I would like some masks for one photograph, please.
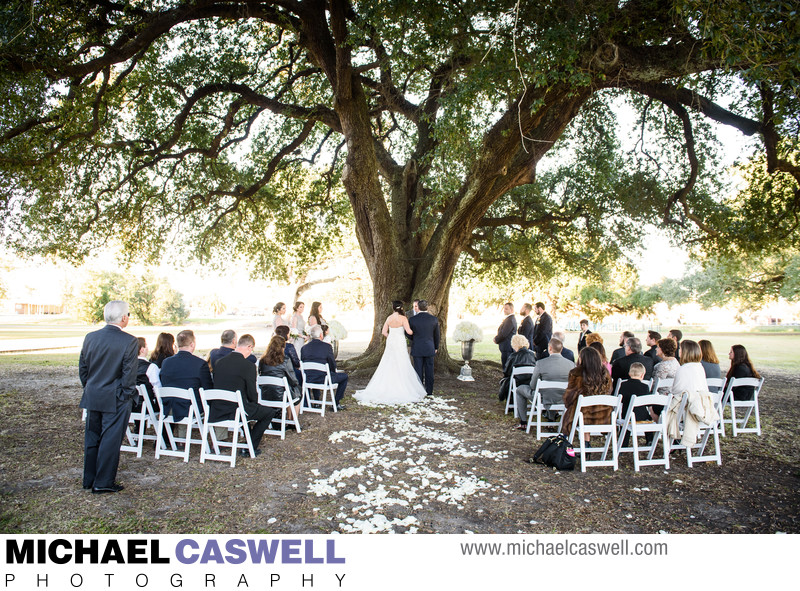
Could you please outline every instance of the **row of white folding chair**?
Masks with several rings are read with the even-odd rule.
[[[329,366],[327,364],[301,361],[302,387],[302,402],[300,412],[313,412],[321,414],[324,417],[326,407],[331,406],[334,412],[338,412],[335,398],[337,385],[332,382]],[[306,371],[318,371],[325,374],[323,383],[313,383],[309,382],[306,376]],[[321,396],[319,400],[315,399],[312,395],[312,390],[321,390]]]
[[[617,419],[621,405],[621,398],[613,395],[605,395],[587,396],[579,395],[568,441],[572,442],[577,433],[581,462],[581,471],[585,472],[588,466],[612,466],[614,470],[618,470]],[[586,424],[583,415],[583,410],[593,406],[611,406],[611,417],[609,423],[597,424]],[[604,447],[590,447],[586,445],[584,435],[601,435],[606,437]],[[586,455],[595,453],[602,454],[601,460],[589,460]],[[611,459],[607,459],[609,451],[611,452]]]
[[[657,377],[653,379],[641,379],[642,383],[646,384],[651,392],[654,392],[654,385],[657,381]],[[616,383],[613,394],[615,396],[619,396],[619,394],[622,383],[628,381],[628,379],[619,379]]]
[[[529,433],[535,417],[536,433],[536,438],[540,439],[544,436],[549,436],[554,435],[560,432],[563,417],[567,407],[562,403],[543,404],[542,393],[543,390],[559,390],[562,395],[558,398],[563,401],[563,393],[568,386],[568,382],[562,381],[543,380],[539,379],[536,384],[533,395],[530,409],[527,414],[528,418],[526,432]],[[542,420],[542,412],[555,412],[559,413],[559,421]],[[556,431],[546,432],[542,429],[545,427],[555,427]]]
[[[721,465],[721,454],[719,438],[719,422],[715,420],[712,424],[700,423],[700,440],[693,444],[686,446],[680,443],[681,437],[678,437],[677,442],[670,443],[670,449],[682,449],[686,451],[688,467],[692,467],[694,463],[711,461],[715,461],[719,465]],[[686,406],[688,400],[688,396],[684,395],[681,400],[678,412],[678,418],[679,434],[683,435]],[[717,411],[721,407],[722,393],[716,392],[711,394],[712,403]],[[714,453],[706,454],[705,452],[709,438],[713,438]],[[693,450],[697,455],[692,456]]]
[[[188,462],[191,444],[199,444],[204,447],[208,446],[205,439],[192,439],[192,432],[195,428],[202,437],[203,428],[202,417],[192,388],[185,389],[163,386],[154,390],[161,410],[158,415],[157,436],[155,454],[156,459],[163,455],[183,458],[184,462]],[[187,401],[189,406],[187,416],[180,420],[176,420],[173,414],[165,414],[164,398],[170,398]],[[177,437],[173,431],[173,426],[182,425],[186,427],[185,437]],[[179,450],[177,444],[183,444],[185,449]],[[169,445],[163,440],[166,433]]]
[[[731,424],[733,436],[743,433],[755,433],[761,436],[760,414],[758,400],[765,378],[732,378],[728,383],[721,401],[719,413],[720,413],[721,429],[723,436],[725,435],[725,424]],[[753,398],[749,400],[736,400],[733,395],[733,388],[750,386],[754,388]],[[738,419],[736,415],[737,409],[742,409],[746,411],[742,418]],[[755,427],[747,427],[748,421],[753,414],[754,416]],[[726,408],[730,409],[730,419],[724,418],[723,413]]]
[[[248,423],[240,390],[234,392],[218,389],[212,389],[206,390],[200,387],[199,391],[204,409],[204,416],[202,426],[202,443],[200,460],[201,464],[208,460],[224,461],[230,463],[231,467],[235,467],[239,450],[247,450],[252,458],[256,456],[252,443]],[[213,401],[237,404],[233,419],[210,420],[210,405]],[[225,428],[232,433],[232,442],[222,441],[217,438],[215,427]],[[221,453],[221,448],[230,448],[230,454]],[[207,443],[209,436],[213,447],[213,454]],[[238,438],[241,433],[244,438],[244,442],[240,443]]]
[[[279,435],[283,441],[285,438],[287,425],[293,425],[299,434],[301,430],[300,424],[292,397],[292,393],[286,377],[258,376],[258,386],[271,386],[282,388],[283,392],[283,396],[281,401],[265,400],[262,395],[259,401],[259,405],[280,409],[281,413],[280,418],[273,419],[272,423],[280,423],[281,429],[267,429],[264,434]],[[291,418],[286,417],[290,412]]]
[[[137,391],[142,401],[140,410],[131,413],[122,444],[119,451],[136,453],[137,457],[141,457],[143,452],[143,444],[145,440],[157,441],[157,434],[150,435],[145,432],[149,426],[155,431],[158,423],[158,419],[144,385],[137,385]]]
[[[662,465],[669,470],[669,459],[670,443],[667,437],[666,425],[663,419],[664,414],[670,403],[671,395],[655,394],[640,396],[632,396],[627,410],[624,417],[616,419],[620,429],[617,438],[618,443],[617,454],[629,452],[633,453],[634,461],[634,469],[638,472],[641,466]],[[653,406],[662,406],[662,411],[657,420],[636,421],[635,409],[651,407]],[[639,445],[638,438],[652,433],[652,441],[644,446]],[[662,440],[663,458],[659,459],[654,457],[659,439]],[[648,452],[647,460],[641,460],[638,454],[643,451]],[[631,445],[624,446],[625,436],[630,435]]]
[[[516,390],[517,386],[516,381],[516,376],[528,376],[527,383],[529,383],[532,375],[535,370],[535,366],[519,366],[513,368],[512,371],[504,414],[508,414],[509,411],[515,408],[516,402]]]

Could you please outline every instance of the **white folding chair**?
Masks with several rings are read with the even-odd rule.
[[[335,397],[337,385],[332,382],[328,364],[300,361],[303,382],[302,391],[303,400],[300,412],[313,412],[321,414],[324,417],[326,407],[331,406],[334,412],[338,412]],[[323,383],[312,383],[307,380],[306,371],[318,371],[325,374]],[[321,390],[321,395],[319,401],[312,396],[312,390]],[[330,400],[327,399],[330,393]],[[320,408],[315,408],[316,404]]]
[[[285,437],[287,424],[294,425],[298,434],[302,431],[292,398],[292,394],[286,377],[258,376],[258,386],[273,386],[283,389],[283,397],[281,401],[268,400],[260,396],[259,405],[281,409],[281,413],[280,418],[274,418],[272,423],[278,422],[282,425],[280,430],[274,429],[266,429],[265,434],[279,435],[283,441]],[[286,418],[289,411],[291,414],[291,418]]]
[[[722,429],[724,433],[726,423],[731,424],[734,437],[741,433],[754,433],[761,435],[760,415],[758,402],[759,394],[764,382],[764,378],[731,378],[727,385],[722,403],[722,410],[729,406],[731,419],[722,418]],[[753,399],[749,400],[735,400],[732,389],[741,386],[750,386],[754,387]],[[740,409],[747,410],[742,419],[738,419],[736,415],[736,409]],[[754,413],[755,426],[748,428],[747,425],[750,418]]]
[[[726,378],[706,378],[707,385],[710,393],[715,394],[719,394],[717,409],[719,417],[717,426],[721,437],[726,437],[724,425],[724,409],[722,405],[725,390]]]
[[[541,390],[548,389],[561,389],[563,401],[563,393],[568,386],[568,382],[541,380],[540,378],[537,382],[530,410],[528,414],[528,419],[526,432],[529,433],[532,425],[534,414],[536,418],[536,438],[540,439],[544,436],[550,436],[560,432],[561,424],[566,407],[563,403],[543,404]],[[559,421],[542,421],[542,411],[558,412],[560,415]],[[544,432],[542,427],[555,427],[557,431],[551,432]]]
[[[674,382],[674,378],[654,378],[652,386],[650,390],[651,394],[657,394],[660,389],[666,388],[668,393]]]
[[[584,397],[580,395],[576,404],[576,409],[568,441],[572,442],[577,431],[579,439],[581,462],[581,471],[585,472],[588,466],[612,466],[614,470],[618,470],[617,441],[617,428],[616,421],[621,401],[621,397],[610,395],[600,395]],[[608,406],[612,408],[610,419],[608,423],[589,425],[585,424],[582,410],[592,406]],[[605,445],[601,447],[587,447],[585,442],[584,435],[604,435],[606,439]],[[586,456],[591,453],[602,453],[601,460],[588,460]],[[606,459],[610,449],[612,458],[610,460]]]
[[[509,391],[505,407],[505,414],[508,414],[510,409],[515,408],[516,380],[516,376],[526,375],[530,376],[534,373],[535,367],[533,366],[521,366],[512,368],[512,373],[510,378]]]
[[[683,433],[688,396],[684,394],[681,399],[678,412],[679,437],[676,438],[678,442],[670,443],[670,449],[682,449],[686,451],[688,467],[692,467],[694,463],[714,461],[721,466],[721,454],[719,440],[719,435],[718,422],[714,421],[711,425],[704,423],[700,423],[700,440],[691,445],[687,446],[680,443]],[[718,393],[711,393],[712,401],[715,408],[719,407],[722,394]],[[710,437],[713,437],[714,449],[714,453],[706,454],[705,451]],[[692,451],[696,451],[698,455],[693,456]],[[670,404],[674,404],[674,400]]]
[[[626,379],[619,379],[616,383],[613,394],[615,396],[619,396],[619,393],[622,383],[628,381],[627,377]],[[654,382],[657,381],[657,378],[653,379],[642,379],[641,382],[646,385],[647,385],[652,393],[653,388],[652,387]]]
[[[157,441],[157,434],[151,435],[146,434],[147,427],[151,427],[155,430],[158,423],[158,419],[148,395],[145,385],[138,385],[137,390],[142,402],[140,411],[131,413],[129,423],[126,428],[125,439],[120,447],[120,451],[137,453],[137,457],[141,457],[143,450],[143,442],[146,440]],[[135,427],[135,432],[131,430],[131,425]]]
[[[154,388],[160,409],[158,417],[157,440],[155,454],[156,460],[162,455],[181,457],[188,463],[191,444],[200,444],[204,449],[207,445],[205,439],[192,439],[192,430],[196,428],[202,435],[202,423],[201,416],[192,388],[184,389],[173,387],[166,387]],[[169,397],[189,401],[188,415],[180,421],[175,420],[172,414],[167,415],[164,410],[165,406],[164,399]],[[173,425],[186,425],[186,437],[178,438],[172,431]],[[183,451],[177,449],[177,443],[181,443],[185,446]],[[169,448],[164,441],[164,435],[165,431],[169,441]]]
[[[664,409],[657,420],[637,421],[634,408],[653,406],[661,406],[667,409],[671,395],[650,394],[643,396],[632,396],[624,418],[616,420],[620,428],[617,438],[618,446],[617,453],[633,452],[634,456],[634,468],[637,473],[641,466],[663,465],[669,470],[669,454],[670,448],[667,436],[666,424],[663,420]],[[637,439],[641,436],[645,436],[650,432],[654,435],[649,445],[640,446]],[[654,458],[656,449],[659,439],[662,439],[663,459]],[[632,445],[623,446],[626,434],[630,434]],[[639,451],[648,451],[647,460],[640,460]]]
[[[205,459],[228,462],[233,468],[236,464],[237,452],[241,449],[249,451],[251,457],[256,457],[255,451],[252,444],[245,411],[240,390],[234,392],[218,389],[212,389],[206,390],[201,387],[199,391],[204,409],[204,418],[202,428],[202,435],[204,444],[201,450],[200,463],[205,463]],[[234,418],[214,421],[210,421],[210,404],[214,401],[227,402],[237,405]],[[232,432],[232,442],[218,440],[214,427],[225,428]],[[219,448],[230,448],[230,454],[222,454]],[[238,439],[240,432],[244,435],[245,442],[239,444]],[[206,442],[209,436],[213,447],[213,454]]]

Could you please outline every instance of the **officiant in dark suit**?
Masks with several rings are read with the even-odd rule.
[[[503,310],[505,317],[498,329],[497,335],[494,337],[494,341],[498,346],[501,353],[501,363],[503,368],[505,368],[508,357],[513,353],[513,349],[511,345],[511,340],[517,330],[517,323],[512,302],[508,302],[504,305]]]
[[[84,390],[80,406],[87,410],[85,429],[85,446],[83,484],[83,489],[91,489],[93,493],[116,493],[125,488],[115,482],[119,463],[120,449],[132,408],[133,400],[137,398],[136,385],[139,345],[137,338],[123,331],[129,321],[129,305],[123,301],[110,301],[104,308],[105,327],[86,336],[79,358],[79,377]]]
[[[439,347],[440,339],[440,329],[438,319],[428,312],[428,302],[420,299],[418,303],[419,312],[408,319],[409,325],[413,333],[411,337],[411,353],[414,363],[414,368],[423,384],[428,395],[432,395],[434,380],[434,359]]]

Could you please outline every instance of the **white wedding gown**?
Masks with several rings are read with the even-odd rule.
[[[426,392],[410,360],[406,346],[405,331],[403,327],[389,328],[385,350],[378,366],[365,389],[357,391],[353,398],[360,402],[370,404],[399,404],[419,402],[425,398]]]

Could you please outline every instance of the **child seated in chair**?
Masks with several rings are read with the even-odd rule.
[[[646,372],[644,365],[638,362],[631,365],[629,371],[629,379],[622,382],[619,389],[619,394],[623,402],[622,417],[627,417],[627,412],[633,396],[642,396],[649,395],[650,389],[648,385],[642,382]],[[637,422],[653,421],[646,407],[641,406],[634,409],[634,415]],[[622,446],[627,446],[629,442],[629,433],[626,433]],[[647,433],[647,444],[652,438],[652,433]]]

